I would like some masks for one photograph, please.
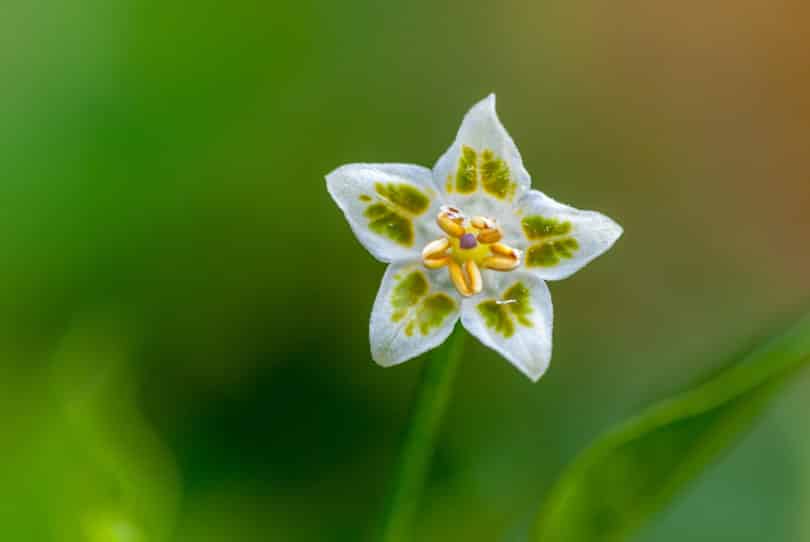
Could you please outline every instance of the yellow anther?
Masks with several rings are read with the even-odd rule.
[[[452,220],[458,223],[463,223],[465,216],[461,210],[455,207],[445,205],[440,208],[440,213],[445,215]]]
[[[520,262],[519,258],[500,256],[499,255],[485,258],[481,263],[482,267],[498,271],[510,271],[519,266]]]
[[[436,269],[447,265],[447,261],[450,257],[445,253],[450,244],[448,238],[443,238],[433,241],[426,245],[422,251],[422,259],[425,266],[431,269]]]
[[[479,231],[479,232],[476,238],[479,243],[488,244],[499,241],[502,237],[502,235],[495,221],[486,217],[480,216],[475,216],[470,219],[470,225]]]
[[[481,263],[483,267],[499,271],[509,271],[514,269],[520,265],[520,251],[502,243],[495,243],[489,246],[493,255],[484,259]]]
[[[470,291],[474,294],[480,293],[482,289],[482,279],[480,271],[476,263],[472,260],[468,260],[465,264],[464,268],[466,272],[468,280],[468,284]]]
[[[442,230],[453,237],[460,238],[466,231],[464,227],[460,222],[463,222],[463,218],[457,219],[450,216],[444,211],[437,216],[437,223]]]
[[[438,269],[447,265],[452,259],[448,256],[442,256],[428,259],[423,259],[423,263],[427,268],[432,269]]]
[[[440,238],[429,243],[423,248],[422,253],[422,257],[425,259],[431,258],[443,255],[449,246],[449,240],[446,238]]]
[[[493,229],[496,227],[494,221],[482,216],[476,216],[471,218],[470,222],[473,227],[480,230],[489,229]]]
[[[495,243],[490,246],[490,249],[493,254],[515,258],[519,258],[520,254],[517,250],[502,243]]]
[[[462,270],[458,263],[452,260],[448,262],[448,267],[451,280],[461,295],[466,296],[472,295],[472,293],[467,286]]]
[[[481,292],[483,285],[481,274],[478,266],[474,261],[470,260],[465,262],[463,268],[454,260],[448,258],[447,263],[451,280],[461,295],[468,297]]]
[[[480,243],[485,244],[496,243],[502,239],[502,235],[499,229],[484,229],[478,234],[477,239]]]

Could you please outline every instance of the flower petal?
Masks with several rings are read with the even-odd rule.
[[[418,262],[390,264],[384,276],[373,307],[370,325],[370,341],[373,360],[382,366],[390,366],[401,363],[438,346],[448,337],[459,317],[461,303],[460,298],[450,283],[446,269],[428,270]]]
[[[545,280],[557,280],[566,278],[609,249],[621,235],[623,230],[617,223],[603,214],[593,211],[584,211],[559,203],[538,191],[532,190],[517,201],[517,212],[520,217],[521,232],[519,238],[518,248],[525,249],[524,260],[525,268]]]
[[[489,288],[481,295],[463,300],[462,323],[467,330],[484,344],[498,352],[533,381],[537,381],[546,371],[551,357],[553,310],[550,294],[545,283],[533,274],[522,271],[503,273],[488,271],[484,279]]]
[[[531,185],[531,179],[524,167],[518,149],[498,118],[495,109],[495,97],[494,93],[477,104],[466,114],[453,144],[437,162],[433,171],[435,182],[444,193],[448,201],[470,213],[494,216],[522,195]]]
[[[344,214],[356,236],[374,257],[384,262],[412,260],[417,259],[421,248],[441,234],[434,220],[440,206],[439,195],[433,184],[430,170],[420,166],[400,164],[348,164],[326,175],[327,189]]]

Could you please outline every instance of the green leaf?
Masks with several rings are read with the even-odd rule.
[[[180,497],[180,480],[173,457],[143,415],[137,401],[137,384],[131,359],[134,341],[125,325],[106,312],[79,317],[53,353],[46,377],[47,416],[42,420],[44,437],[34,441],[29,459],[25,456],[22,469],[43,477],[32,482],[39,501],[44,501],[45,514],[59,534],[53,539],[68,542],[164,542],[171,539]]]
[[[747,355],[739,362],[692,389],[654,405],[599,438],[575,459],[563,473],[540,508],[534,539],[540,542],[610,542],[624,540],[654,514],[668,504],[685,485],[694,479],[750,426],[774,396],[810,359],[810,314],[787,332]]]

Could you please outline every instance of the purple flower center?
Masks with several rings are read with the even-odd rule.
[[[461,236],[459,246],[463,249],[471,249],[476,247],[477,243],[476,239],[474,235],[470,233],[466,233]]]

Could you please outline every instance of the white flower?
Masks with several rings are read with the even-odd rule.
[[[383,367],[401,363],[443,343],[460,317],[464,327],[484,344],[497,351],[535,382],[545,371],[551,358],[552,302],[545,281],[566,278],[608,249],[623,232],[619,225],[600,213],[572,208],[531,189],[531,181],[515,145],[496,115],[493,94],[469,110],[452,145],[431,170],[420,166],[399,164],[353,164],[342,166],[326,176],[328,191],[345,215],[358,240],[379,260],[390,263],[384,276],[371,315],[370,340],[373,359]]]

